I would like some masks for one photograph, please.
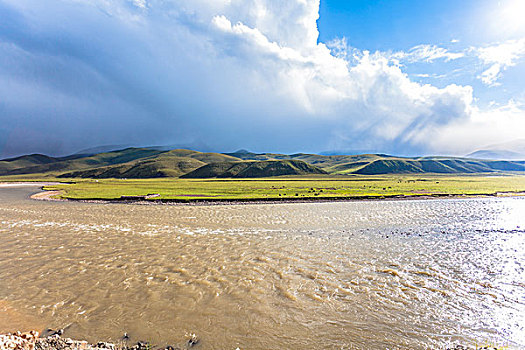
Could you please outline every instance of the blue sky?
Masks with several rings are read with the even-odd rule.
[[[379,51],[405,51],[422,44],[436,45],[454,52],[464,52],[473,47],[483,47],[493,45],[510,40],[518,40],[524,37],[525,29],[521,17],[525,10],[525,6],[518,1],[498,1],[476,0],[452,1],[448,0],[438,1],[399,0],[401,1],[324,1],[320,2],[319,34],[319,42],[329,42],[335,38],[345,37],[351,45],[362,50]],[[445,62],[436,60],[430,64],[419,62],[406,66],[404,70],[413,80],[442,87],[452,83],[468,85],[475,87],[474,93],[482,106],[495,101],[503,103],[513,98],[524,99],[524,89],[525,65],[519,64],[509,68],[507,74],[501,77],[500,82],[503,86],[496,88],[492,86],[488,87],[477,78],[480,63],[473,57],[468,55],[464,59]],[[425,74],[438,75],[437,79],[420,77]]]
[[[480,7],[488,6],[489,1],[477,0],[452,1],[448,0],[436,1],[401,0],[397,1],[340,1],[330,0],[321,2],[319,23],[320,35],[320,41],[325,42],[337,37],[345,36],[357,47],[370,50],[403,50],[424,43],[437,43],[446,44],[454,39],[474,43],[481,38],[475,38],[479,21],[474,19]]]
[[[384,1],[252,0],[53,0],[0,0],[0,157],[29,153],[66,154],[85,148],[107,144],[140,145],[166,144],[227,152],[242,148],[263,152],[314,152],[342,150],[412,155],[443,154],[462,155],[485,146],[525,138],[525,29],[523,0],[479,1]]]

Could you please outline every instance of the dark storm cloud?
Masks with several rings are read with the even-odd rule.
[[[390,65],[382,56],[365,53],[353,65],[341,58],[333,57],[325,45],[317,43],[316,19],[319,5],[317,1],[266,1],[264,16],[258,13],[250,2],[162,1],[17,1],[0,0],[0,156],[33,152],[61,154],[103,144],[151,145],[168,144],[205,145],[210,149],[225,151],[244,148],[260,151],[320,151],[328,149],[364,149],[387,152],[421,153],[426,150],[426,137],[450,122],[470,119],[471,89],[454,86],[439,89],[411,82],[398,67]]]

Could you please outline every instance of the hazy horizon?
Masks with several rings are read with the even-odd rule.
[[[258,154],[285,154],[290,155],[304,153],[322,155],[351,155],[374,154],[382,154],[392,156],[405,157],[409,158],[414,157],[424,157],[428,156],[447,157],[467,157],[471,154],[458,155],[446,154],[391,154],[384,152],[369,150],[354,150],[350,149],[344,150],[328,150],[309,152],[295,151],[297,152],[283,152],[257,149],[255,150],[243,148],[223,150],[219,149],[212,149],[206,146],[178,145],[101,145],[77,150],[70,152],[54,154],[40,153],[41,152],[22,153],[4,157],[0,157],[0,161],[7,159],[11,159],[34,154],[41,154],[52,157],[63,157],[82,154],[96,154],[123,150],[129,148],[151,148],[166,151],[177,149],[186,149],[200,152],[225,153],[236,153],[242,151]]]

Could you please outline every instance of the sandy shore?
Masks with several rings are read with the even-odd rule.
[[[55,201],[64,201],[66,199],[54,198],[62,193],[62,191],[47,191],[43,190],[44,185],[45,186],[58,185],[62,183],[54,182],[0,182],[0,188],[6,188],[29,187],[40,187],[41,192],[34,194],[30,198],[38,200]]]
[[[55,197],[58,196],[63,192],[61,191],[45,191],[34,194],[29,198],[37,200],[54,201],[68,201],[65,199]]]

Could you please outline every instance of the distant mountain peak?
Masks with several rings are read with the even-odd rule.
[[[465,157],[481,159],[504,160],[525,160],[525,139],[515,139],[507,142],[486,146],[480,149],[470,153]]]
[[[130,145],[102,145],[104,146],[100,146],[83,149],[74,154],[91,155],[102,153],[105,153],[115,151],[122,150],[130,147]]]
[[[235,154],[250,154],[254,153],[245,149],[240,149],[232,153]]]

